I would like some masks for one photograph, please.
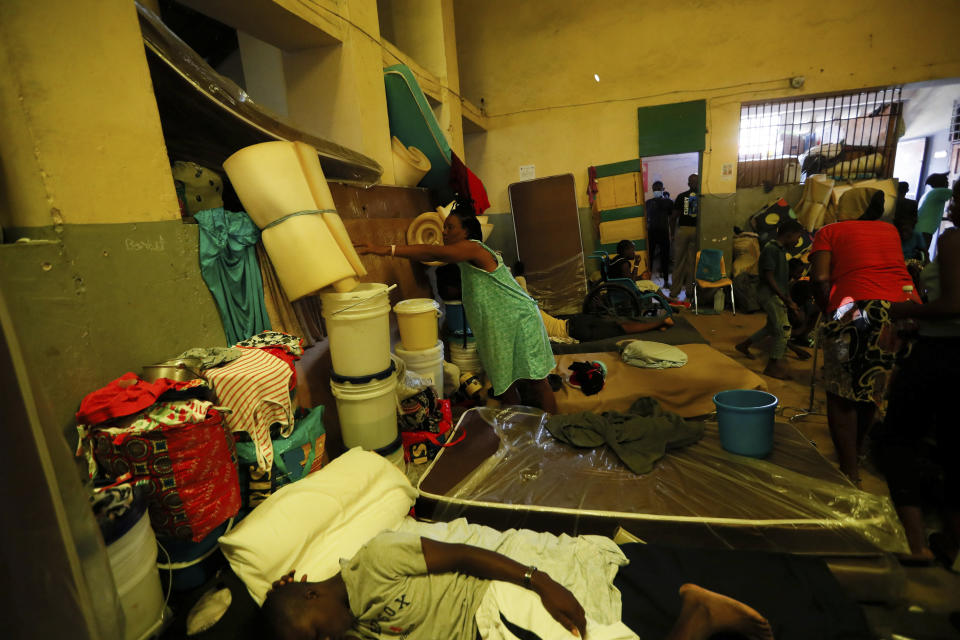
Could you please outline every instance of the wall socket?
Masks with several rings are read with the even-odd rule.
[[[523,165],[519,167],[519,175],[520,179],[524,180],[535,179],[535,165]]]

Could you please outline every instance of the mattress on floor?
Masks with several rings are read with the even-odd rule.
[[[570,364],[577,361],[601,361],[607,366],[607,375],[603,389],[595,395],[586,396],[581,391],[566,384],[555,394],[560,414],[584,411],[626,410],[639,396],[650,396],[658,400],[663,408],[687,418],[712,413],[715,409],[712,398],[717,392],[732,389],[768,389],[764,378],[710,346],[703,344],[677,345],[688,357],[688,363],[682,367],[667,369],[643,369],[624,363],[616,352],[568,354],[556,357],[556,373],[568,377]],[[646,340],[655,340],[656,334],[647,334]]]
[[[461,417],[451,441],[464,434],[463,441],[439,453],[419,483],[418,516],[444,521],[460,517],[499,528],[518,527],[574,534],[612,534],[619,526],[647,542],[695,547],[765,550],[816,555],[870,558],[907,549],[905,536],[889,499],[855,489],[798,430],[788,424],[776,424],[774,452],[763,461],[727,453],[721,448],[716,423],[707,423],[703,440],[663,457],[649,474],[637,475],[629,472],[608,448],[578,449],[553,439],[545,427],[545,414],[528,408],[500,409],[471,409]]]
[[[599,340],[573,344],[551,343],[554,354],[566,354],[589,353],[609,351],[616,351],[616,343],[627,339],[652,340],[672,345],[693,344],[709,344],[708,340],[681,314],[676,313],[672,316],[676,325],[665,331],[647,332],[639,334],[632,334]]]

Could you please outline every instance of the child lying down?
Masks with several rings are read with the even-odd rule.
[[[596,640],[637,638],[623,624],[601,625],[591,622],[574,594],[534,566],[525,566],[499,553],[463,544],[449,544],[402,532],[385,532],[373,538],[350,560],[341,560],[341,572],[322,582],[308,582],[305,575],[296,583],[293,570],[274,583],[260,611],[267,635],[284,640],[312,640],[343,638],[472,639],[481,637],[479,622],[491,596],[497,600],[498,620],[487,614],[482,637],[531,637],[529,631],[546,640],[572,635]],[[690,583],[680,587],[682,606],[668,640],[705,639],[718,632],[737,632],[750,639],[773,639],[769,622],[747,605]],[[527,607],[522,620],[511,621],[510,603],[522,600],[519,586],[538,595],[542,607]]]

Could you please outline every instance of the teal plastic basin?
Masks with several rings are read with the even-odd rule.
[[[719,433],[722,447],[731,453],[758,458],[765,458],[772,451],[775,414],[779,398],[769,393],[756,390],[729,390],[717,393],[713,399],[716,407],[719,426]]]

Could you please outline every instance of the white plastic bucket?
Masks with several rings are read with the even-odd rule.
[[[150,524],[148,514],[146,511],[132,528],[119,538],[107,546],[107,553],[125,619],[125,640],[131,640],[143,637],[160,621],[164,608],[164,597],[156,564],[157,552],[156,538]]]
[[[389,371],[384,372],[384,377],[358,383],[331,379],[331,390],[336,400],[343,441],[347,449],[358,446],[368,450],[380,449],[393,443],[398,438],[396,387],[397,383],[396,375],[391,362]]]
[[[402,444],[398,444],[393,451],[383,454],[383,457],[389,462],[395,466],[401,471],[405,473],[406,471],[406,463],[404,457],[404,450]]]
[[[474,341],[468,341],[464,348],[462,339],[454,338],[450,340],[450,361],[460,369],[461,373],[471,372],[479,376],[483,373],[484,369],[481,361]]]
[[[438,340],[434,347],[427,349],[415,351],[408,350],[399,345],[395,347],[395,354],[405,362],[408,370],[429,381],[439,397],[443,397],[443,374],[444,352],[443,342]]]
[[[395,305],[393,309],[397,316],[398,325],[402,346],[405,350],[416,351],[434,348],[438,339],[439,303],[432,299],[424,298],[415,298],[401,301]]]
[[[352,377],[368,376],[385,370],[391,366],[389,315],[390,308],[387,285],[378,283],[361,283],[352,291],[345,293],[321,293],[322,311],[329,337],[333,371],[341,376]]]

